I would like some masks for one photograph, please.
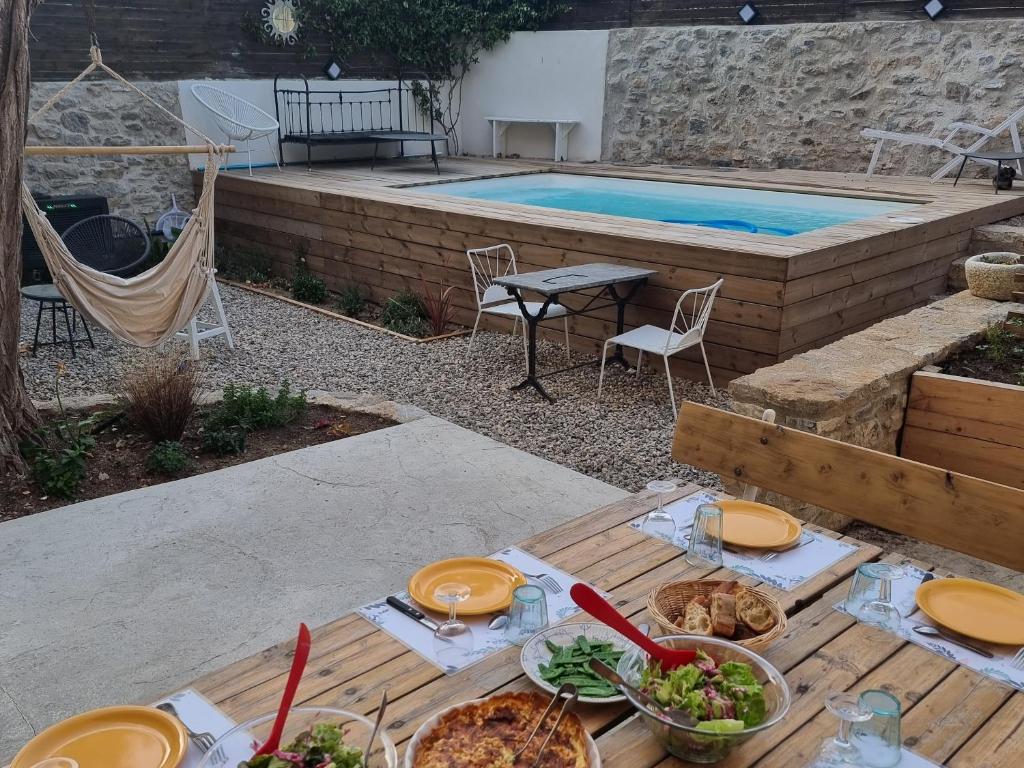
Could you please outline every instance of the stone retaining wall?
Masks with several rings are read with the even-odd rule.
[[[917,370],[941,360],[978,339],[987,326],[1004,318],[1011,309],[1024,310],[1024,305],[978,299],[965,291],[895,318],[891,318],[827,346],[795,356],[789,360],[734,380],[728,387],[736,412],[759,418],[767,407],[776,410],[776,423],[888,453],[895,453],[903,424],[911,376]],[[805,518],[837,530],[850,521],[846,518],[788,499],[768,495],[771,501]],[[723,477],[726,488],[735,493],[735,482]]]
[[[176,196],[180,207],[188,211],[195,204],[187,158],[184,154],[163,156],[109,156],[75,157],[39,156],[28,158],[25,165],[25,180],[31,190],[53,195],[102,195],[108,198],[111,212],[153,227],[159,215],[171,207],[171,193]],[[119,83],[106,79],[97,79],[78,85],[30,127],[27,143],[57,145],[162,145],[186,143],[184,130],[155,107]],[[136,82],[138,87],[176,115],[180,115],[177,82]],[[30,113],[36,110],[62,87],[64,83],[36,82],[32,88]],[[193,143],[201,143],[192,136]]]
[[[1019,46],[1024,34],[1024,20],[933,23],[922,15],[922,21],[815,24],[641,28],[611,30],[608,47],[603,156],[616,161],[801,168],[861,172],[866,169],[872,145],[857,134],[865,126],[924,133],[958,119],[991,126],[1024,104],[1024,57]],[[917,148],[887,152],[879,169],[897,173],[925,174],[935,169],[940,154]]]

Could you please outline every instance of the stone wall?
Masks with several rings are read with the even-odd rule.
[[[801,168],[860,172],[867,168],[872,144],[857,135],[864,126],[924,133],[955,120],[993,124],[1024,105],[1024,57],[1019,44],[1024,35],[1024,20],[933,23],[927,19],[910,22],[862,22],[738,27],[732,26],[613,29],[609,36],[603,148],[604,158],[616,161]],[[921,174],[935,170],[938,154],[916,147],[887,153],[878,171]]]
[[[978,299],[965,291],[898,317],[891,318],[827,346],[797,355],[777,365],[764,368],[730,383],[729,392],[738,413],[759,418],[767,407],[776,410],[776,423],[888,453],[896,453],[899,434],[902,429],[912,373],[942,359],[979,338],[987,326],[1005,318],[1010,309],[1024,310],[1024,305]],[[846,518],[787,499],[769,496],[771,503],[777,503],[801,517],[837,530],[848,522]]]
[[[183,155],[161,156],[102,156],[80,157],[37,156],[26,159],[25,180],[31,190],[55,195],[96,194],[108,197],[111,211],[142,224],[145,220],[153,227],[158,216],[170,207],[173,192],[181,208],[189,210],[194,202],[187,157]],[[161,145],[186,143],[184,129],[138,95],[116,82],[104,79],[80,84],[30,127],[27,143],[57,145]],[[177,82],[140,82],[135,85],[180,117]],[[62,84],[37,82],[33,85],[30,111],[34,111],[59,90]],[[200,143],[193,135],[187,143]]]

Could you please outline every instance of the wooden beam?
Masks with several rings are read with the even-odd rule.
[[[1024,491],[872,450],[689,402],[680,409],[672,453],[677,461],[719,473],[874,525],[1019,570],[1024,570]]]
[[[131,146],[49,146],[33,145],[24,147],[26,156],[61,156],[136,155],[206,154],[210,149],[207,145]],[[232,153],[236,151],[236,147],[232,145],[218,145],[213,149],[218,152]]]

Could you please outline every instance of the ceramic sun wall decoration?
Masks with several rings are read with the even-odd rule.
[[[296,44],[299,23],[294,0],[267,0],[266,6],[262,11],[262,16],[265,20],[263,29],[278,43],[284,45],[292,45]]]

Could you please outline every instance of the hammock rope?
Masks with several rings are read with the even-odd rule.
[[[230,148],[216,143],[202,132],[176,115],[104,63],[93,33],[89,65],[41,106],[28,121],[33,122],[48,111],[79,83],[95,71],[100,70],[154,106],[166,116],[205,141],[207,157],[201,194],[191,217],[163,260],[157,265],[134,277],[124,278],[100,272],[77,261],[36,202],[27,186],[22,183],[22,207],[55,284],[66,299],[87,318],[124,342],[141,347],[154,347],[172,337],[195,317],[205,300],[214,278],[214,229],[213,225],[215,181],[221,164]],[[127,154],[134,148],[124,147]]]

